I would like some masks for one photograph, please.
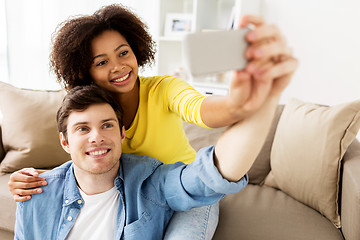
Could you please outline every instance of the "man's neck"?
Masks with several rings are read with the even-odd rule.
[[[118,171],[119,168],[115,168],[106,173],[102,174],[93,174],[86,172],[74,165],[74,173],[77,183],[78,187],[86,194],[89,195],[93,195],[102,193],[107,191],[114,187],[114,182],[117,175]]]

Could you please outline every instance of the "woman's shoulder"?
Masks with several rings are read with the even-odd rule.
[[[143,76],[139,76],[140,82],[141,85],[145,85],[153,87],[154,86],[161,85],[176,84],[183,83],[187,83],[186,81],[178,77],[173,76],[169,75],[164,75],[160,76],[146,76],[148,77]]]
[[[159,76],[143,77],[141,76],[139,77],[140,81],[140,89],[147,91],[145,92],[156,91],[158,92],[161,91],[167,92],[170,88],[171,90],[188,88],[190,87],[189,83],[182,79],[181,78],[168,75],[162,75],[164,76]]]

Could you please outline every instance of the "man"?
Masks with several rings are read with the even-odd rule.
[[[71,156],[72,160],[42,175],[49,184],[43,187],[43,194],[33,196],[31,200],[18,203],[15,231],[15,239],[162,239],[166,227],[174,211],[183,211],[192,208],[212,204],[222,199],[227,194],[240,191],[248,182],[247,172],[255,159],[266,137],[279,97],[271,97],[258,112],[232,127],[221,136],[216,147],[210,146],[199,151],[194,162],[188,166],[180,162],[172,165],[164,165],[159,161],[149,157],[126,154],[122,154],[122,143],[125,138],[121,109],[116,102],[103,90],[95,86],[86,86],[73,88],[65,98],[57,116],[61,145]]]

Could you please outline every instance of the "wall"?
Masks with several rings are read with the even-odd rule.
[[[289,45],[293,47],[294,54],[298,59],[300,64],[291,84],[285,93],[283,99],[284,103],[289,97],[295,97],[307,101],[326,104],[336,104],[356,99],[360,99],[360,64],[359,60],[360,54],[360,1],[356,0],[345,0],[341,1],[331,0],[305,0],[299,1],[277,0],[264,0],[262,12],[265,19],[270,23],[274,23],[279,26],[288,41]]]

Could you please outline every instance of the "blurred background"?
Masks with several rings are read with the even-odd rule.
[[[277,0],[146,0],[101,1],[88,0],[0,0],[0,81],[7,82],[19,87],[37,89],[59,89],[60,85],[56,83],[55,78],[49,72],[48,58],[51,45],[51,35],[58,24],[70,16],[82,14],[91,14],[102,6],[114,3],[121,3],[128,6],[148,24],[150,31],[157,43],[158,47],[157,61],[153,66],[142,70],[141,74],[146,75],[167,74],[178,74],[186,79],[181,60],[177,63],[172,62],[164,55],[171,51],[171,56],[177,56],[178,46],[181,42],[181,36],[168,36],[164,33],[170,30],[166,27],[169,23],[169,13],[179,13],[190,16],[193,21],[192,31],[211,22],[217,21],[217,27],[221,24],[220,28],[226,28],[235,5],[241,5],[242,10],[237,9],[237,16],[247,13],[254,13],[263,16],[267,22],[278,26],[286,38],[300,64],[291,84],[285,92],[281,101],[286,104],[287,99],[294,97],[309,102],[332,105],[354,100],[360,98],[360,26],[360,1],[354,0],[305,0],[299,1]],[[208,14],[207,6],[213,7],[214,14]],[[205,84],[207,88],[218,87],[210,83]],[[216,12],[218,18],[213,18]]]

